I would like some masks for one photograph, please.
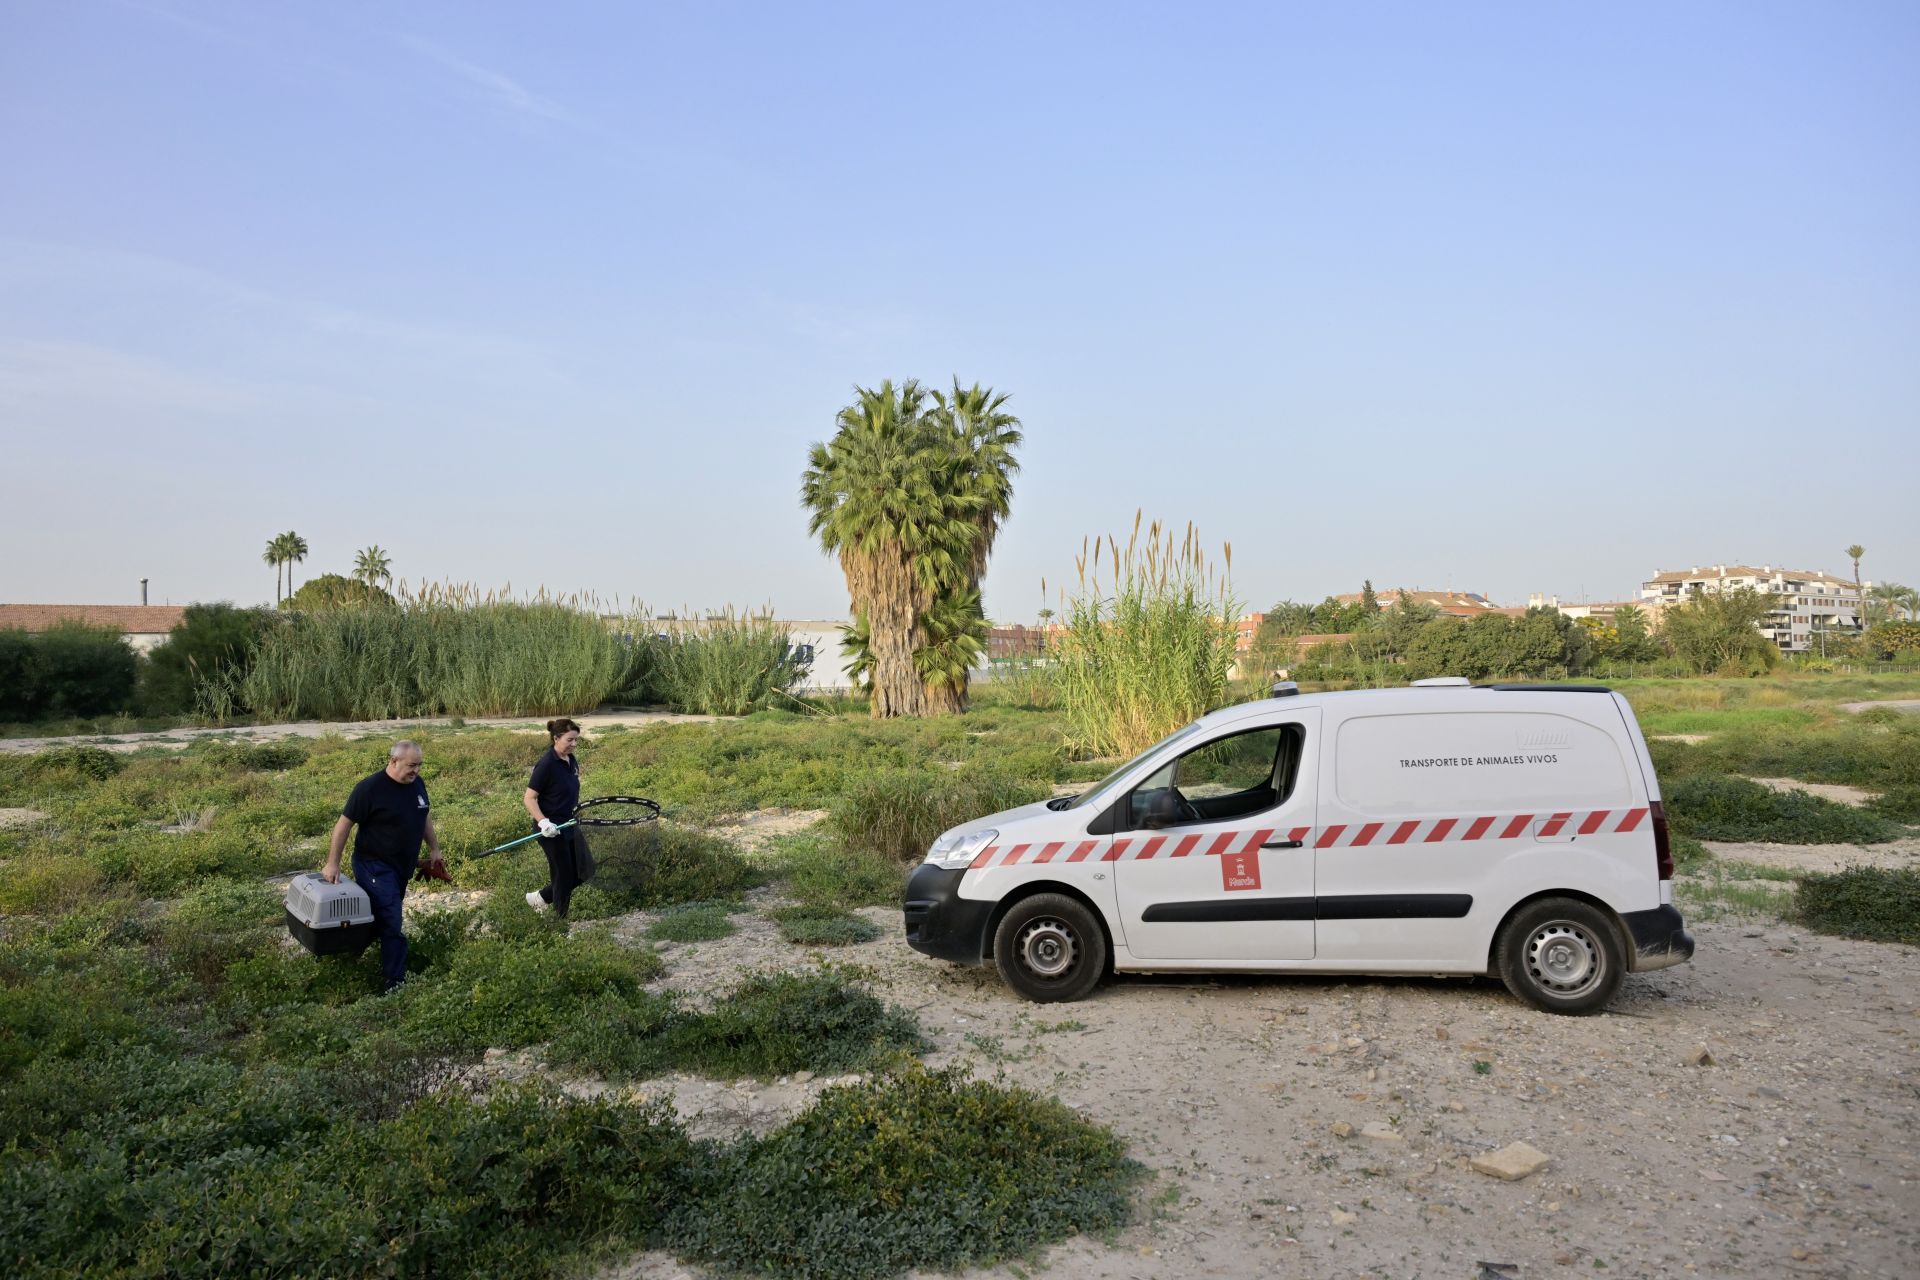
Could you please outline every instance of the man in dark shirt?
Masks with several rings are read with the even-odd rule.
[[[402,929],[402,907],[406,883],[414,874],[423,840],[428,848],[430,865],[444,865],[438,839],[431,819],[427,789],[419,776],[424,755],[415,742],[404,740],[393,743],[386,768],[356,783],[332,832],[328,857],[320,876],[329,883],[337,883],[348,834],[356,824],[360,827],[354,844],[353,879],[369,896],[380,943],[383,973],[388,991],[400,985],[406,977],[407,944]]]

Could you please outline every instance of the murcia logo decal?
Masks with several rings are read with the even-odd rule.
[[[1221,863],[1224,889],[1228,891],[1260,890],[1260,882],[1258,848],[1236,853],[1221,854]]]

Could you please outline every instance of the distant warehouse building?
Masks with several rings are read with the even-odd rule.
[[[111,628],[119,632],[136,652],[145,653],[166,641],[170,632],[183,618],[186,606],[0,604],[0,630],[22,630],[33,633],[44,632],[58,625],[76,623],[98,628]]]
[[[1852,581],[1817,572],[1776,567],[1722,564],[1659,572],[1641,585],[1641,603],[1651,611],[1678,605],[1691,596],[1749,589],[1776,596],[1776,607],[1760,625],[1761,633],[1786,652],[1805,652],[1817,647],[1822,633],[1857,633],[1862,627],[1864,584],[1858,586]]]

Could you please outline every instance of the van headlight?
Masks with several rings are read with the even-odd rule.
[[[925,860],[929,864],[948,869],[964,868],[997,838],[998,832],[992,829],[985,829],[949,833],[939,838],[931,848]]]

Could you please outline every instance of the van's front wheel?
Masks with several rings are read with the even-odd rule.
[[[1101,980],[1107,961],[1107,942],[1101,923],[1084,904],[1067,895],[1043,893],[1019,901],[1002,919],[993,939],[996,966],[1007,985],[1035,1002],[1069,1002],[1086,997]]]
[[[1512,994],[1544,1011],[1573,1015],[1594,1013],[1609,1003],[1625,975],[1625,954],[1618,930],[1607,915],[1590,904],[1571,898],[1547,898],[1527,905],[1514,915],[1500,934],[1495,948],[1495,969]]]

